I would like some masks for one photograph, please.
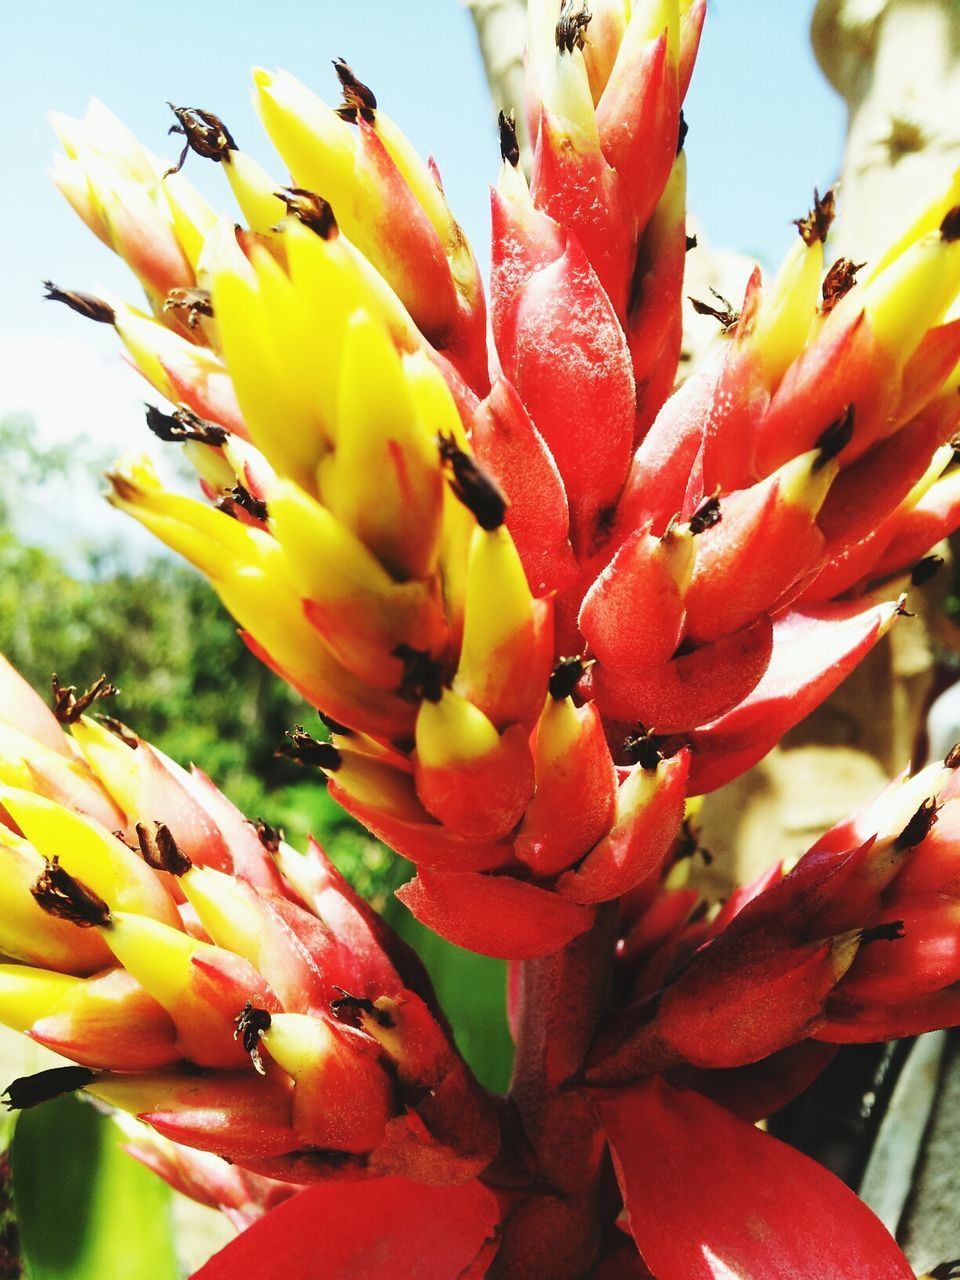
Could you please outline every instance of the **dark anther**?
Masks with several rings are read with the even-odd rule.
[[[96,1073],[88,1068],[77,1066],[67,1066],[44,1070],[29,1076],[20,1077],[12,1081],[3,1092],[3,1099],[7,1109],[11,1111],[28,1109],[84,1087],[92,1082]]]
[[[593,664],[585,661],[581,656],[564,656],[559,659],[554,668],[550,677],[548,687],[550,696],[556,701],[560,701],[571,695],[588,667]]]
[[[865,261],[857,264],[846,258],[841,257],[836,260],[827,272],[822,285],[822,300],[821,313],[827,316],[837,304],[855,285],[857,273],[865,266]]]
[[[341,87],[343,102],[336,110],[340,118],[351,123],[357,123],[358,117],[370,125],[374,123],[377,100],[371,89],[357,78],[348,64],[341,58],[334,58],[333,63]]]
[[[910,577],[911,585],[918,587],[923,585],[932,579],[939,571],[945,562],[943,557],[935,554],[931,554],[922,558],[912,567]]]
[[[63,919],[83,928],[98,926],[105,927],[111,924],[110,910],[106,902],[80,881],[73,877],[59,865],[58,855],[51,860],[46,860],[44,869],[31,889],[31,894],[41,909],[58,919]]]
[[[221,119],[214,114],[197,108],[179,107],[167,102],[179,122],[168,131],[185,136],[185,145],[176,164],[165,171],[164,177],[177,172],[183,167],[188,153],[191,149],[202,157],[217,162],[229,162],[230,152],[237,149],[234,139]]]
[[[724,296],[711,287],[710,291],[717,300],[721,303],[723,307],[716,307],[708,303],[688,295],[688,299],[697,314],[714,317],[721,325],[722,331],[726,333],[733,329],[739,319],[740,314]]]
[[[194,287],[180,287],[170,291],[163,305],[163,311],[185,311],[188,328],[196,329],[201,317],[212,318],[214,314],[210,291]]]
[[[960,204],[950,209],[943,219],[940,226],[940,233],[942,238],[946,241],[950,242],[960,239]]]
[[[625,738],[623,744],[623,751],[628,760],[634,764],[639,764],[644,770],[655,770],[663,758],[658,746],[654,734],[642,724],[638,724],[637,729]]]
[[[674,856],[677,862],[693,857],[697,850],[699,842],[697,833],[690,818],[686,817],[682,821],[680,830],[674,845]]]
[[[515,111],[511,111],[508,116],[501,110],[498,115],[498,121],[500,150],[502,159],[513,167],[517,167],[520,159],[520,152],[516,127]]]
[[[76,723],[97,700],[114,696],[119,693],[119,689],[107,680],[106,675],[101,675],[83,694],[77,695],[75,686],[62,686],[56,673],[51,678],[54,703],[53,710],[55,716],[61,724]]]
[[[488,532],[502,526],[509,503],[493,476],[479,465],[474,458],[458,447],[452,435],[441,434],[436,438],[441,459],[452,474],[448,479],[451,489],[463,504],[472,512],[481,528]]]
[[[586,41],[586,29],[592,18],[586,3],[577,3],[577,0],[563,0],[555,32],[555,40],[558,49],[563,52],[572,53],[575,48],[583,50]]]
[[[135,750],[139,747],[140,741],[136,734],[118,718],[109,715],[97,713],[96,718],[99,723],[131,749]]]
[[[331,734],[348,737],[353,735],[353,731],[330,716],[322,712],[318,711],[318,717]]]
[[[161,822],[155,820],[152,832],[146,824],[138,823],[135,828],[141,854],[145,862],[156,870],[165,871],[177,877],[182,876],[192,868],[193,864],[188,855],[180,848],[168,826]]]
[[[835,202],[835,188],[831,187],[821,197],[815,188],[814,193],[814,206],[806,217],[794,220],[801,237],[808,246],[818,242],[824,243],[836,213]]]
[[[286,731],[286,737],[290,739],[289,743],[283,743],[278,748],[276,754],[280,756],[286,756],[300,764],[315,766],[331,772],[336,771],[343,761],[340,753],[332,743],[315,739],[304,730],[303,726],[297,724],[293,730]]]
[[[722,517],[719,496],[713,495],[703,501],[691,517],[689,524],[689,528],[692,535],[696,536],[720,523]]]
[[[815,442],[815,447],[821,451],[813,463],[812,471],[817,472],[840,453],[851,441],[854,432],[855,406],[850,403],[839,418],[824,429]]]
[[[316,193],[304,188],[279,188],[274,194],[286,205],[288,213],[294,217],[326,241],[332,239],[338,232],[338,225],[331,205]]]
[[[929,1271],[930,1280],[958,1280],[960,1277],[960,1259],[942,1262]]]
[[[93,295],[82,292],[65,290],[48,280],[43,282],[43,286],[46,291],[45,298],[63,303],[82,316],[99,323],[113,324],[115,320],[115,312],[109,304]]]
[[[952,770],[960,766],[960,742],[957,742],[946,755],[944,761],[945,767]]]
[[[259,818],[254,825],[258,838],[265,849],[269,852],[275,854],[279,851],[280,844],[283,838],[283,832]]]
[[[710,866],[715,859],[711,852],[700,844],[698,834],[689,818],[684,818],[681,825],[681,829],[674,846],[674,858],[678,862],[699,854],[706,866]]]
[[[397,693],[404,701],[415,703],[425,700],[434,703],[439,702],[443,692],[443,666],[426,650],[415,649],[402,642],[394,648],[391,655],[402,661],[404,671]]]
[[[686,251],[687,253],[698,246],[698,239],[695,233],[694,235],[686,235],[685,239]]]
[[[861,931],[860,940],[862,944],[868,944],[877,941],[894,941],[904,937],[904,922],[903,919],[879,924]]]
[[[388,1029],[394,1026],[394,1021],[390,1014],[377,1008],[370,998],[351,996],[345,989],[335,984],[335,989],[343,994],[330,1002],[330,1008],[338,1019],[354,1026],[360,1026],[359,1014],[365,1014],[383,1027]]]
[[[689,126],[685,118],[682,109],[679,114],[678,135],[676,154],[679,155],[683,149],[689,130]]]
[[[938,806],[933,798],[929,798],[920,805],[907,824],[897,837],[895,843],[896,850],[905,850],[913,847],[921,843],[937,820]]]
[[[162,441],[179,443],[193,441],[216,447],[222,446],[226,441],[229,434],[225,428],[206,421],[184,406],[179,407],[170,415],[153,406],[146,404],[146,422],[149,430]]]
[[[266,1010],[254,1006],[247,1000],[242,1011],[234,1020],[236,1027],[233,1038],[240,1040],[244,1049],[249,1055],[256,1071],[262,1075],[266,1073],[260,1055],[260,1040],[262,1035],[269,1030],[272,1020],[270,1013]]]
[[[266,502],[252,495],[246,487],[238,483],[221,501],[218,505],[219,509],[224,511],[228,514],[235,514],[233,508],[238,507],[242,509],[257,520],[266,521],[268,517],[268,510]]]

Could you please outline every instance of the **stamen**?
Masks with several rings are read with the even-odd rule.
[[[392,655],[400,659],[404,666],[403,676],[397,693],[404,701],[415,703],[425,700],[434,703],[439,702],[443,693],[443,667],[427,650],[417,650],[402,642],[393,649]]]
[[[30,892],[40,908],[53,917],[66,920],[81,928],[108,927],[111,923],[111,915],[107,903],[92,890],[59,865],[59,857],[55,855],[51,860],[46,860],[44,868]]]
[[[656,738],[652,731],[642,724],[638,724],[637,730],[626,737],[623,742],[623,752],[631,763],[639,764],[643,769],[654,772],[664,757],[658,747]]]
[[[935,554],[931,554],[924,557],[912,567],[910,577],[912,587],[919,587],[931,580],[939,571],[945,563],[944,558]]]
[[[189,441],[193,441],[220,448],[227,441],[229,434],[225,428],[206,421],[184,406],[180,406],[171,414],[164,413],[156,407],[146,404],[146,423],[149,430],[160,439],[167,442],[183,443]]]
[[[342,993],[341,997],[330,1001],[330,1008],[338,1019],[356,1027],[360,1025],[361,1020],[358,1015],[363,1014],[371,1018],[381,1026],[388,1029],[394,1027],[394,1021],[390,1014],[377,1008],[370,998],[353,996],[335,983],[335,989]]]
[[[117,695],[121,691],[102,674],[82,695],[77,695],[75,686],[62,686],[56,673],[51,678],[54,702],[53,713],[60,724],[75,724],[97,700]]]
[[[144,824],[138,823],[135,828],[141,854],[145,862],[154,869],[168,872],[177,877],[184,875],[194,866],[188,855],[181,850],[168,826],[162,822],[155,820],[153,832]]]
[[[586,3],[582,2],[576,8],[577,0],[563,0],[560,15],[556,26],[555,37],[557,48],[562,52],[572,53],[576,49],[582,50],[586,43],[586,29],[592,18]]]
[[[904,938],[904,919],[884,923],[862,930],[860,936],[861,944],[866,945],[880,940],[893,941]]]
[[[816,439],[815,446],[821,451],[813,464],[812,471],[817,472],[849,445],[854,432],[855,408],[852,403],[846,407],[840,418],[829,425]]]
[[[793,221],[806,245],[811,246],[817,242],[824,243],[836,213],[835,188],[831,187],[821,197],[815,187],[814,194],[814,207],[805,217]]]
[[[593,665],[592,661],[586,661],[580,656],[564,656],[559,659],[550,677],[548,688],[550,696],[557,701],[561,701],[572,694],[583,675],[589,666]]]
[[[304,188],[279,188],[274,194],[285,204],[289,214],[297,219],[327,242],[338,234],[338,225],[331,205],[316,193]]]
[[[498,122],[501,159],[515,168],[519,165],[520,152],[517,134],[515,112],[511,111],[508,116],[501,110],[498,115]]]
[[[248,1000],[240,1014],[234,1019],[236,1027],[234,1039],[240,1039],[244,1049],[249,1054],[256,1072],[265,1076],[265,1070],[260,1053],[260,1038],[270,1028],[272,1021],[271,1015],[267,1010],[256,1007]]]
[[[697,314],[709,316],[720,322],[723,333],[729,333],[736,325],[740,317],[740,311],[734,308],[731,302],[711,286],[710,291],[713,295],[723,306],[716,307],[708,303],[688,295],[688,299]]]
[[[895,848],[902,851],[916,846],[921,843],[937,820],[938,816],[938,808],[935,799],[931,797],[923,802],[897,837],[895,841]]]
[[[167,102],[179,122],[170,128],[169,133],[184,135],[186,142],[177,162],[164,172],[164,178],[180,171],[184,165],[187,155],[191,150],[202,157],[218,163],[230,161],[230,152],[237,149],[235,141],[223,121],[213,113],[197,108],[179,107]]]
[[[3,1099],[8,1111],[28,1109],[84,1087],[94,1080],[96,1073],[88,1068],[77,1066],[66,1066],[48,1069],[13,1080],[3,1092]]]
[[[109,304],[93,295],[87,293],[62,289],[51,281],[43,281],[46,299],[63,303],[78,314],[99,323],[114,324],[116,316],[114,310]]]
[[[474,458],[458,447],[452,435],[440,434],[437,439],[441,460],[453,474],[447,478],[451,489],[461,502],[472,512],[481,528],[492,532],[503,524],[509,503],[493,476],[479,465]]]
[[[344,103],[336,109],[340,118],[350,123],[357,123],[358,117],[368,124],[374,124],[377,100],[373,92],[368,86],[358,79],[346,61],[341,58],[334,58],[333,63],[341,88]]]
[[[822,299],[821,314],[828,315],[842,298],[855,286],[857,273],[865,266],[865,261],[857,264],[846,258],[841,257],[836,260],[827,272],[822,285]]]
[[[163,305],[163,312],[186,311],[186,321],[189,328],[196,329],[202,317],[213,318],[214,314],[210,290],[192,287],[184,287],[171,290]]]
[[[716,494],[703,501],[691,517],[689,523],[689,528],[692,535],[697,536],[721,522],[722,516],[719,498]]]
[[[275,754],[279,756],[285,756],[300,764],[315,766],[331,772],[336,771],[342,763],[341,754],[332,743],[315,739],[305,731],[302,725],[296,725],[293,730],[286,731],[286,736],[290,741],[279,746]]]

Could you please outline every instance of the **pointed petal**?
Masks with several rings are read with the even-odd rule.
[[[271,1259],[282,1258],[284,1280],[316,1280],[319,1247],[326,1275],[354,1276],[356,1280],[381,1280],[385,1266],[396,1276],[415,1276],[420,1280],[479,1280],[494,1252],[499,1215],[494,1195],[476,1181],[460,1187],[429,1187],[394,1177],[365,1183],[337,1183],[310,1188],[277,1207],[219,1253],[194,1275],[193,1280],[236,1280],[237,1275],[262,1276]]]
[[[555,951],[589,928],[593,920],[593,912],[536,886],[507,877],[488,876],[470,872],[460,873],[421,870],[417,877],[397,891],[397,896],[416,918],[455,944],[485,955],[508,959],[528,959]]]
[[[610,670],[599,662],[587,673],[580,691],[588,687],[604,714],[623,722],[639,721],[659,734],[679,733],[716,718],[743,701],[758,684],[769,664],[772,648],[772,628],[768,616],[764,614],[742,630],[675,658],[655,668],[642,667],[631,671]]]
[[[654,771],[635,766],[618,790],[616,816],[611,830],[591,851],[576,870],[565,873],[558,882],[558,892],[574,901],[584,904],[599,902],[618,897],[658,872],[679,830],[683,815],[689,754],[684,751],[671,759],[660,761]]]
[[[913,1280],[914,1272],[881,1223],[852,1192],[819,1165],[695,1093],[673,1089],[657,1078],[649,1083],[595,1099],[611,1146],[634,1237],[647,1265],[664,1280],[728,1280],[745,1275],[772,1280],[833,1280],[837,1277],[869,1276],[873,1280]]]

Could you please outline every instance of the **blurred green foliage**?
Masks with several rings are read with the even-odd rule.
[[[178,1280],[180,1273],[171,1230],[171,1191],[162,1181],[124,1152],[121,1132],[115,1124],[89,1104],[72,1097],[63,1097],[23,1114],[18,1123],[11,1154],[23,1253],[27,1262],[29,1280],[101,1280],[135,1276],[139,1280]]]

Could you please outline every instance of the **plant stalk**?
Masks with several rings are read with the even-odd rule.
[[[571,1083],[578,1075],[601,1017],[609,1007],[619,908],[616,902],[600,905],[594,926],[557,953],[521,963],[519,976],[517,1050],[509,1097],[529,1146],[535,1189],[520,1198],[506,1220],[498,1256],[490,1273],[491,1280],[517,1280],[535,1275],[541,1280],[575,1280],[588,1275],[596,1254],[602,1227],[599,1211],[606,1163],[604,1140],[589,1102]]]

